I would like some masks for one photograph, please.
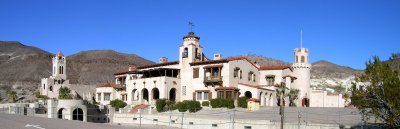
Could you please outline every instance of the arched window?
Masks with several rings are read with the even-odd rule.
[[[303,56],[301,56],[301,63],[304,63],[305,61],[305,57]]]
[[[295,57],[295,62],[298,63],[298,56]]]
[[[53,87],[51,85],[49,88],[50,91],[53,91]]]
[[[185,47],[183,53],[182,57],[185,58],[189,57],[188,56],[188,48]]]
[[[45,88],[46,86],[46,84],[43,84],[43,89],[47,89]]]

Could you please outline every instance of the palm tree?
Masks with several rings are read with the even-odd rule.
[[[278,104],[279,107],[282,103],[283,105],[283,101],[285,101],[280,99],[287,97],[287,93],[284,92],[288,90],[288,89],[285,85],[284,83],[280,83],[282,84],[278,84],[274,87],[277,87],[276,92],[276,96]],[[284,96],[281,96],[282,95]]]
[[[16,102],[17,98],[17,93],[14,91],[9,91],[7,92],[8,96],[9,102],[14,103]]]
[[[289,103],[290,101],[289,106],[294,107],[296,106],[296,103],[293,102],[298,99],[299,89],[290,89],[289,94],[288,92],[289,101]]]

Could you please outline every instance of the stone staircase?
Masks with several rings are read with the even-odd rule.
[[[130,113],[137,113],[139,109],[144,109],[149,107],[149,105],[141,104],[139,104],[133,107],[132,108],[129,112]]]

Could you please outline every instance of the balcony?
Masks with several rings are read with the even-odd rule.
[[[126,84],[116,84],[114,88],[118,90],[122,90],[125,91],[126,89]]]
[[[220,76],[208,76],[204,78],[204,83],[206,86],[211,85],[213,86],[218,85],[222,86],[222,78],[224,77]]]

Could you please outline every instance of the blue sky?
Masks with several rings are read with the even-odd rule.
[[[375,54],[386,60],[392,53],[400,51],[400,0],[387,1],[383,0],[301,0],[285,1],[279,0],[269,1],[265,0],[259,1],[240,0],[218,1],[214,0],[168,1],[153,0],[149,1],[129,0],[107,1],[95,0],[67,0],[61,1],[47,0],[0,0],[0,40],[7,41],[19,41],[27,45],[35,46],[53,53],[60,51],[67,55],[86,50],[109,49],[124,53],[135,54],[154,61],[158,61],[159,57],[165,56],[172,60],[178,60],[178,48],[182,42],[182,38],[189,30],[188,21],[192,21],[195,25],[194,32],[201,37],[201,43],[207,56],[211,57],[213,53],[222,53],[223,57],[247,54],[255,54],[278,59],[288,62],[293,62],[293,49],[300,46],[300,30],[303,29],[303,46],[310,49],[310,61],[327,60],[338,64],[360,69],[365,68],[365,62]]]

